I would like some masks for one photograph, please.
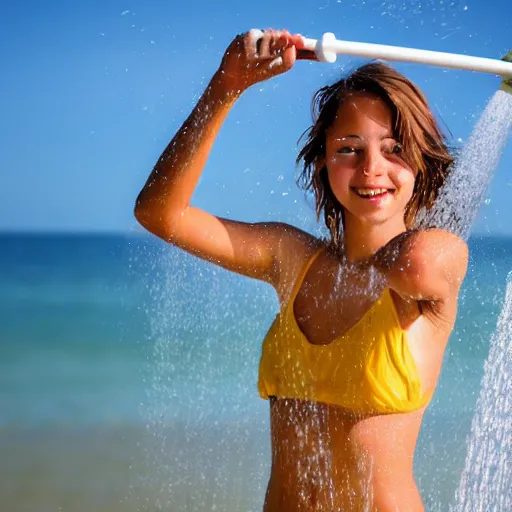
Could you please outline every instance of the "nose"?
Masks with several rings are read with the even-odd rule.
[[[364,157],[361,161],[361,169],[363,174],[367,177],[374,176],[378,176],[382,175],[386,161],[383,157],[380,151],[380,148],[377,148],[369,146],[364,153]]]

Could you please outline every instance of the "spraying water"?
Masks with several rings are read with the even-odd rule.
[[[242,295],[241,290],[250,295],[251,286],[260,287],[260,283],[243,281],[244,289],[240,290],[243,279],[198,260],[192,260],[176,248],[164,246],[158,256],[158,263],[153,270],[152,300],[148,307],[149,327],[153,344],[148,360],[146,383],[147,398],[141,410],[146,420],[145,455],[136,468],[144,496],[140,491],[129,498],[139,504],[139,511],[170,510],[258,510],[264,491],[266,472],[261,461],[268,461],[270,456],[265,450],[268,433],[260,410],[251,410],[251,404],[244,403],[244,398],[253,394],[254,384],[253,370],[257,362],[261,326],[266,322],[261,311],[271,311],[271,293],[266,289],[258,290],[258,297],[267,303],[264,308]]]
[[[457,160],[456,164],[440,194],[433,209],[418,216],[418,223],[421,227],[436,226],[452,232],[466,239],[479,208],[505,147],[512,124],[512,95],[500,90],[492,97]]]
[[[468,443],[468,451],[462,477],[456,495],[456,505],[451,509],[455,512],[472,511],[481,512],[485,510],[502,511],[512,510],[510,455],[512,451],[512,344],[512,278],[509,274],[506,297],[499,319],[496,334],[491,338],[490,351],[485,367],[485,372]],[[422,219],[422,223],[441,227],[466,238],[492,176],[506,144],[512,123],[512,95],[499,90],[491,100],[474,130],[453,172],[442,191],[434,210]]]
[[[468,443],[468,450],[465,466],[456,496],[456,505],[452,508],[452,512],[462,512],[470,510],[474,512],[495,511],[512,511],[512,496],[510,459],[512,452],[512,273],[509,274],[505,299],[496,330],[492,338],[489,356],[485,366],[484,376]]]

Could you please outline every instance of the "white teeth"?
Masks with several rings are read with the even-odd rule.
[[[367,197],[371,197],[382,194],[388,192],[388,190],[384,188],[376,189],[361,188],[357,188],[354,190],[358,193],[356,194]]]

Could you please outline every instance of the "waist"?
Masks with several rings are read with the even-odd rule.
[[[370,510],[375,499],[374,478],[376,468],[372,450],[358,434],[366,429],[360,425],[372,417],[358,415],[335,406],[298,400],[271,398],[271,415],[272,469],[267,495],[265,512],[307,511]],[[418,494],[413,477],[412,463],[416,438],[419,428],[419,422],[407,433],[403,432],[400,449],[392,450],[387,462],[393,470],[393,479],[377,492],[391,493],[395,496],[405,492]],[[410,485],[403,485],[409,481]]]
[[[317,484],[310,484],[307,490],[286,484],[280,482],[276,477],[272,475],[267,490],[263,512],[335,512],[339,511],[362,512],[375,511],[371,504],[371,498],[355,495],[349,491],[343,492],[332,491],[333,486],[329,483],[324,483],[321,487]]]
[[[387,510],[405,510],[415,512],[425,512],[419,491],[411,474],[408,478],[399,477],[401,481],[396,481],[394,485],[395,489],[384,490],[380,488],[377,492],[371,487],[363,494],[357,494],[353,489],[327,481],[323,482],[321,486],[316,483],[314,488],[306,491],[302,488],[282,484],[272,474],[266,493],[263,512],[375,512]],[[385,508],[388,502],[394,503],[389,507]],[[389,497],[381,496],[388,491]]]

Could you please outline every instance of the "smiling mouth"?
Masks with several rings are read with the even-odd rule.
[[[359,197],[367,199],[370,198],[383,197],[387,194],[394,194],[395,189],[380,188],[360,188],[352,187],[352,189]]]

